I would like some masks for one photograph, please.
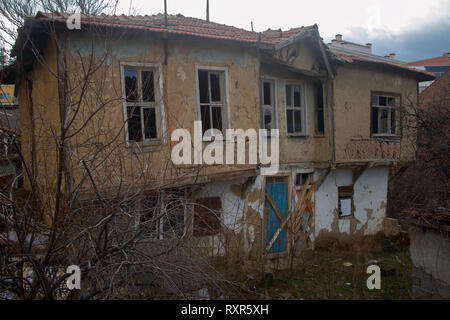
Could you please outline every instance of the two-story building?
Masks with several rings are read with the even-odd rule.
[[[239,244],[238,249],[253,257],[297,252],[316,241],[345,237],[373,235],[381,231],[386,213],[389,166],[414,161],[414,139],[402,121],[405,110],[418,100],[417,82],[434,79],[432,75],[387,61],[350,53],[334,52],[321,40],[317,25],[287,30],[269,30],[259,33],[180,15],[130,16],[81,16],[81,29],[67,23],[69,15],[60,13],[39,13],[36,17],[28,19],[13,50],[19,64],[16,86],[19,98],[23,154],[37,180],[47,191],[56,188],[60,154],[55,147],[55,137],[64,134],[66,152],[64,159],[66,190],[81,192],[87,200],[93,192],[92,179],[102,192],[136,189],[141,198],[135,206],[150,202],[172,209],[171,200],[154,201],[154,191],[165,189],[186,195],[192,203],[201,204],[193,216],[179,209],[171,222],[162,218],[154,236],[162,240],[170,229],[175,236],[191,236],[216,253],[225,253],[230,239]],[[263,175],[261,171],[266,165],[259,154],[252,158],[256,139],[251,132],[266,129],[269,136],[263,152],[277,152],[272,141],[279,140],[279,169],[276,174]],[[224,140],[216,140],[215,148],[208,149],[209,143],[200,141],[200,152],[231,161],[208,163],[202,160],[194,138],[208,140],[209,128],[223,132]],[[221,154],[219,146],[227,146],[231,138],[226,136],[226,129],[242,130],[247,133],[243,148],[232,146],[233,154]],[[183,164],[174,164],[173,155],[181,156],[177,145],[182,139],[192,137],[192,149],[182,151]],[[174,134],[177,129],[184,129],[180,135]]]

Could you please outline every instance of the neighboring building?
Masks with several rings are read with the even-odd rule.
[[[39,181],[50,190],[54,185],[57,159],[50,134],[61,129],[59,84],[53,75],[64,71],[68,76],[68,83],[80,84],[82,63],[89,62],[93,47],[97,59],[107,52],[111,52],[88,87],[86,100],[81,101],[81,120],[95,108],[90,103],[97,89],[109,101],[107,109],[85,126],[80,126],[79,134],[70,139],[71,157],[66,165],[72,169],[72,184],[81,184],[86,196],[94,193],[88,179],[83,180],[86,169],[82,164],[92,162],[94,148],[105,146],[111,149],[107,160],[92,167],[92,175],[99,186],[112,189],[119,184],[130,184],[143,174],[134,168],[142,168],[149,182],[141,192],[143,200],[151,199],[152,190],[166,186],[194,189],[192,200],[220,212],[219,221],[208,221],[214,228],[206,233],[198,232],[198,221],[181,212],[178,221],[181,231],[199,239],[207,247],[218,253],[227,252],[221,244],[232,236],[239,241],[241,250],[253,257],[285,253],[302,247],[304,239],[312,241],[371,235],[382,231],[386,210],[389,166],[412,162],[415,156],[408,129],[402,127],[399,109],[406,98],[417,101],[417,82],[434,79],[429,73],[404,67],[392,60],[374,56],[363,57],[334,48],[330,51],[322,41],[316,25],[283,31],[273,30],[257,33],[198,19],[169,15],[165,26],[164,15],[138,17],[82,16],[83,30],[66,30],[67,15],[41,13],[28,20],[13,50],[24,72],[17,77],[23,152],[26,160],[30,162],[32,150],[36,150]],[[273,176],[261,176],[261,164],[199,166],[191,165],[176,166],[170,160],[172,148],[171,133],[182,127],[194,137],[194,121],[203,120],[203,129],[280,129],[280,172]],[[53,37],[45,36],[48,30],[58,30],[66,45],[65,50],[57,50]],[[40,51],[42,62],[33,57],[31,49],[20,52],[31,40]],[[93,33],[100,27],[112,32],[108,42],[103,33]],[[123,176],[118,181],[116,171],[120,166]],[[291,216],[293,224],[281,223]],[[99,125],[105,125],[104,132],[99,132]]]
[[[19,185],[18,180],[15,179],[20,167],[20,162],[18,156],[17,149],[20,136],[18,102],[14,95],[15,85],[0,85],[0,188],[6,187],[8,189],[12,182],[17,186]]]
[[[391,53],[383,57],[376,55],[372,53],[372,44],[368,43],[365,45],[355,43],[344,40],[342,34],[337,34],[333,40],[328,45],[331,50],[336,53],[341,54],[355,55],[359,57],[391,64],[396,64],[400,65],[405,63],[404,62],[396,59],[396,53]]]
[[[450,69],[450,52],[446,52],[441,56],[428,59],[422,60],[406,63],[406,65],[412,68],[423,70],[434,73],[438,79],[440,77]],[[433,83],[433,81],[426,81],[428,82],[423,82],[419,84],[419,88],[420,92],[421,92],[427,87]]]
[[[0,127],[9,129],[19,132],[18,104],[18,100],[14,95],[14,91],[15,85],[6,85],[2,84],[0,87],[0,104],[1,108],[0,113]]]

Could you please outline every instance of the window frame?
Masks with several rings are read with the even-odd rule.
[[[209,105],[211,109],[211,105],[221,105],[222,107],[221,113],[222,117],[222,132],[225,138],[225,129],[231,129],[231,117],[229,103],[229,83],[228,68],[226,67],[211,66],[199,65],[195,64],[195,81],[196,85],[197,105],[198,118],[201,122],[202,120],[201,105]],[[220,103],[201,103],[200,95],[199,78],[199,71],[205,71],[209,73],[212,72],[217,72],[221,74],[220,87],[222,91],[221,94],[221,98],[224,100]],[[210,79],[208,76],[208,90],[210,90]],[[212,112],[210,112],[210,117],[212,117]],[[202,137],[204,134],[202,130]]]
[[[169,223],[167,217],[168,206],[172,204],[177,202],[177,200],[173,200],[171,201],[167,199],[167,196],[163,195],[158,195],[158,198],[156,198],[156,203],[155,207],[158,207],[161,212],[158,214],[161,215],[154,220],[155,224],[155,230],[149,235],[151,239],[161,241],[165,240],[182,239],[189,235],[189,213],[188,205],[183,204],[183,228],[178,231],[182,231],[181,235],[168,236],[168,232],[164,231],[165,224]],[[146,213],[145,216],[141,218],[140,223],[142,223],[149,218]],[[144,196],[148,197],[153,196],[149,193]],[[142,211],[142,208],[138,209]]]
[[[125,62],[124,62],[120,62],[121,82],[123,106],[124,123],[126,142],[126,146],[129,147],[136,145],[145,146],[151,146],[163,144],[167,143],[166,132],[166,128],[163,85],[164,81],[162,64],[158,63]],[[143,137],[142,141],[129,140],[129,122],[128,107],[134,107],[140,107],[141,126]],[[139,101],[133,102],[127,100],[126,94],[125,71],[128,70],[136,70],[138,77],[138,87]],[[144,102],[141,97],[142,93],[142,88],[141,73],[144,71],[152,71],[154,79],[154,96],[155,101],[150,101]],[[157,138],[145,139],[144,114],[144,109],[151,109],[151,108],[155,109],[156,130]]]
[[[272,122],[271,120],[272,127],[271,131],[278,129],[278,96],[277,85],[278,83],[276,78],[262,76],[260,80],[260,128],[265,130],[264,115],[264,111],[269,108],[271,108],[272,114]],[[264,83],[270,83],[271,87],[271,105],[264,105]],[[271,137],[271,132],[268,132],[268,136]]]
[[[354,216],[355,207],[354,206],[354,185],[348,185],[346,186],[339,186],[338,189],[338,207],[339,219],[345,219],[350,218]],[[350,208],[351,212],[347,215],[343,215],[342,213],[341,200],[350,200]]]
[[[290,81],[286,81],[284,88],[285,110],[285,115],[286,133],[287,137],[306,137],[308,132],[307,127],[307,122],[308,122],[306,118],[307,114],[307,107],[306,100],[307,102],[306,91],[306,84],[302,84]],[[302,128],[301,132],[295,132],[295,111],[298,111],[299,108],[301,112],[301,128]],[[295,86],[300,88],[300,107],[296,107],[292,104],[294,104],[294,90],[292,90]],[[289,109],[293,111],[293,124],[294,132],[290,133],[288,130],[288,113]],[[292,105],[288,106],[286,97],[287,97],[287,86],[291,86],[291,101]]]
[[[401,94],[391,92],[371,91],[370,98],[370,133],[371,137],[377,138],[388,137],[396,138],[401,136],[401,122],[400,120],[401,116],[400,111],[402,100]],[[373,108],[378,108],[378,122],[377,124],[379,132],[381,118],[380,120],[381,113],[379,111],[384,109],[388,110],[388,117],[387,121],[388,127],[387,133],[374,133],[373,120]],[[373,102],[373,97],[375,96],[389,98],[395,98],[395,106],[388,106],[388,102],[386,106],[374,105]],[[391,114],[393,108],[394,110],[396,119],[395,120],[395,133],[391,133]]]

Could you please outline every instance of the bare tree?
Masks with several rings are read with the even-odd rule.
[[[450,90],[448,86],[444,86],[429,88],[421,95],[419,107],[410,107],[410,112],[406,115],[408,119],[406,129],[411,130],[416,139],[413,144],[417,146],[416,153],[416,161],[411,166],[405,167],[397,171],[391,182],[390,188],[391,202],[391,213],[395,216],[400,216],[399,213],[404,210],[419,210],[433,212],[439,208],[449,208],[450,172]],[[430,91],[437,89],[436,94],[430,95]]]
[[[32,84],[27,82],[20,84],[26,87],[31,111],[27,128],[31,132],[30,155],[23,154],[18,136],[11,136],[11,146],[15,146],[22,170],[14,179],[24,178],[28,183],[27,190],[16,190],[12,184],[0,191],[1,211],[0,215],[2,256],[0,268],[0,294],[6,297],[25,299],[88,298],[187,298],[206,286],[214,296],[223,295],[235,286],[217,271],[212,261],[200,253],[191,235],[193,219],[180,218],[193,216],[197,205],[193,201],[196,187],[180,187],[149,170],[145,164],[152,161],[152,156],[144,153],[135,153],[132,173],[127,165],[123,139],[125,122],[118,126],[109,115],[109,110],[123,101],[121,85],[111,80],[118,71],[108,66],[107,60],[111,57],[113,43],[126,34],[89,26],[83,30],[91,42],[91,50],[87,54],[79,52],[69,59],[64,40],[60,38],[61,25],[55,23],[44,23],[41,30],[57,49],[56,71],[48,62],[24,24],[22,31],[28,46],[18,46],[15,52],[19,71],[25,73],[23,49],[31,51],[34,64],[49,74],[57,82],[58,94],[55,100],[35,101]],[[65,11],[75,6],[94,13],[101,11],[111,1],[41,1],[45,9]],[[2,1],[1,15],[19,27],[24,16],[32,12],[34,2]],[[82,291],[69,291],[64,287],[68,275],[64,272],[68,265],[78,265],[82,271]],[[49,122],[45,113],[48,108],[56,109],[60,116],[57,122]],[[48,162],[53,174],[41,169],[43,161]],[[102,52],[95,51],[95,45],[100,41],[103,45]],[[113,90],[106,90],[106,86],[112,86]]]

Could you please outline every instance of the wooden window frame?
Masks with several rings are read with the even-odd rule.
[[[307,116],[306,107],[306,91],[305,89],[306,85],[302,84],[287,82],[284,89],[285,95],[285,101],[286,131],[287,137],[307,137],[307,123],[306,114]],[[295,132],[295,111],[301,111],[301,132]],[[294,106],[294,87],[300,87],[300,106]],[[293,120],[293,128],[294,132],[289,132],[288,127],[288,111],[292,111],[293,115],[292,122]],[[288,105],[287,96],[287,86],[291,87],[291,105]]]
[[[401,105],[401,94],[397,93],[372,91],[370,97],[370,131],[371,137],[378,138],[397,138],[401,136],[401,115],[400,111]],[[389,106],[386,101],[386,106],[382,106],[373,103],[373,99],[375,96],[380,97],[384,97],[388,102],[388,98],[394,98],[394,106]],[[380,133],[381,114],[382,114],[381,110],[387,110],[388,115],[387,122],[387,132]],[[374,107],[378,109],[378,118],[377,120],[378,132],[374,134],[373,120],[373,111]],[[392,117],[392,111],[394,111],[395,117],[395,133],[392,133],[392,125],[391,121]]]
[[[142,146],[148,146],[164,144],[166,143],[166,128],[163,89],[163,78],[162,65],[153,63],[120,62],[123,109],[125,125],[126,145],[128,147],[137,145]],[[141,127],[143,137],[142,141],[129,140],[129,121],[128,108],[130,107],[140,107]],[[125,74],[125,70],[132,70],[137,72],[138,97],[138,101],[127,101],[126,93]],[[142,84],[141,73],[144,71],[149,71],[153,72],[154,93],[154,101],[143,101],[142,96]],[[144,114],[144,109],[154,109],[155,111],[156,131],[157,137],[148,139],[145,138]]]
[[[196,93],[197,91],[198,118],[202,122],[202,106],[209,106],[210,110],[210,120],[212,125],[212,107],[221,107],[222,123],[222,132],[225,138],[225,130],[231,128],[231,119],[229,103],[228,67],[205,66],[201,65],[195,65]],[[203,71],[208,72],[208,85],[209,95],[211,98],[211,91],[210,80],[209,73],[220,73],[220,78],[221,102],[201,103],[199,82],[199,71]],[[204,135],[203,131],[201,135]],[[204,141],[209,141],[208,139]]]
[[[338,204],[339,218],[342,219],[353,217],[354,213],[354,186],[352,185],[350,186],[342,186],[338,187]],[[346,199],[350,199],[351,203],[351,213],[348,215],[342,215],[341,202],[341,200],[345,200]]]
[[[260,101],[261,99],[260,108],[260,129],[266,129],[265,124],[265,118],[264,120],[266,110],[270,110],[272,114],[271,129],[274,130],[278,129],[278,118],[277,95],[277,80],[274,78],[262,77],[260,83]],[[264,84],[269,82],[271,93],[271,105],[265,105],[264,92]],[[271,131],[268,131],[268,136],[271,137]]]

